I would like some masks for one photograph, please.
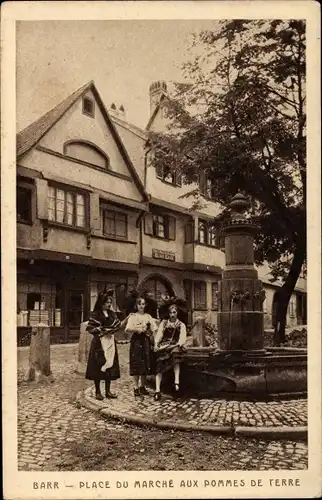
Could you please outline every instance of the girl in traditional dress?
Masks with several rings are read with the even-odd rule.
[[[176,358],[175,354],[185,344],[186,338],[186,325],[178,319],[178,313],[179,307],[175,304],[173,304],[168,307],[168,318],[161,321],[155,339],[156,369],[156,389],[154,397],[157,402],[161,397],[161,389],[162,373],[170,369],[174,370],[175,393],[178,393],[180,388],[180,361]]]
[[[157,330],[157,325],[154,318],[145,312],[146,303],[144,298],[137,298],[135,312],[129,316],[125,330],[126,333],[132,334],[130,342],[130,358],[129,362],[130,366],[130,375],[133,377],[135,386],[134,391],[134,395],[136,396],[149,394],[145,386],[146,382],[146,376],[154,373],[153,337]]]
[[[120,378],[120,372],[117,347],[114,336],[114,332],[119,329],[121,324],[115,312],[111,309],[113,300],[113,290],[105,292],[100,293],[94,307],[93,313],[88,323],[87,329],[93,336],[88,359],[86,374],[86,379],[93,380],[95,385],[95,391],[96,399],[103,400],[100,388],[100,381],[105,379],[105,398],[116,398],[117,396],[110,391],[111,381]]]

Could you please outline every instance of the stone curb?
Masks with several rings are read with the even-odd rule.
[[[90,401],[85,396],[85,391],[83,390],[76,395],[76,401],[88,410],[98,412],[102,417],[141,426],[154,427],[162,429],[189,431],[206,432],[217,435],[222,435],[240,438],[251,438],[260,440],[264,439],[279,440],[303,440],[307,441],[308,437],[308,431],[307,427],[291,427],[287,426],[279,427],[245,427],[239,426],[235,427],[231,426],[202,425],[198,425],[181,422],[169,421],[158,421],[152,418],[148,418],[137,416],[130,416],[121,412],[111,411],[106,408],[101,408],[97,403]]]
[[[237,426],[235,429],[235,433],[236,437],[245,437],[276,440],[274,439],[283,439],[308,440],[308,428],[303,426],[295,427],[284,426],[282,427],[245,427]]]

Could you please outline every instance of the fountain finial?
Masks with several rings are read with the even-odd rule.
[[[233,218],[236,219],[244,219],[246,218],[244,214],[246,210],[250,207],[250,204],[244,194],[239,191],[237,193],[232,199],[228,206],[232,211],[233,213]]]

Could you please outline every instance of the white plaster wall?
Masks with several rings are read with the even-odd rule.
[[[88,166],[65,159],[56,157],[50,154],[34,149],[25,155],[19,162],[20,165],[41,172],[45,178],[51,179],[73,185],[78,184],[85,188],[94,190],[98,189],[108,193],[114,194],[137,201],[141,201],[142,197],[134,183],[130,181],[110,175],[106,172],[94,169]]]
[[[41,140],[40,145],[51,149],[58,152],[63,153],[63,146],[65,141],[78,139],[90,141],[99,147],[107,154],[110,159],[111,169],[119,173],[130,175],[127,167],[115,142],[110,129],[107,125],[96,101],[95,104],[95,116],[93,118],[82,113],[82,100],[80,97],[72,106]],[[94,100],[94,96],[90,90],[85,96]]]

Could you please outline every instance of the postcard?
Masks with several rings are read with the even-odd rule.
[[[2,130],[1,179],[2,255],[3,451],[5,500],[211,498],[313,498],[321,495],[321,324],[320,49],[319,5],[309,1],[196,2],[170,1],[75,2],[5,2],[2,6],[2,67],[1,90]]]

